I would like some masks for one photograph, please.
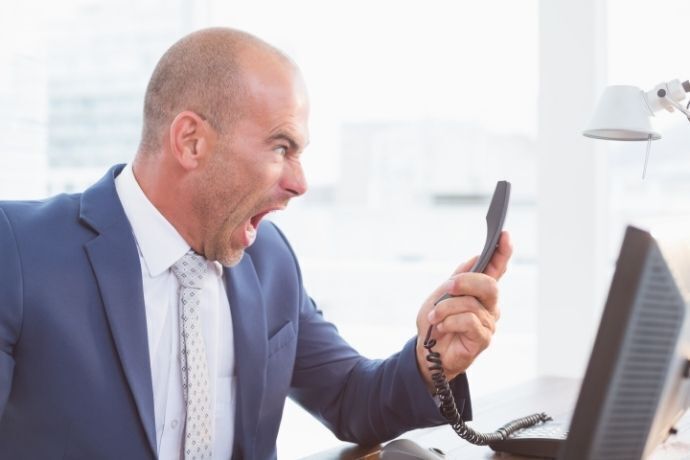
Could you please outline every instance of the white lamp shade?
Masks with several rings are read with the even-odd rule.
[[[608,86],[601,97],[587,129],[583,132],[585,136],[598,139],[636,141],[646,141],[650,138],[654,140],[660,139],[661,135],[651,127],[650,118],[653,114],[646,101],[643,91],[635,86]]]

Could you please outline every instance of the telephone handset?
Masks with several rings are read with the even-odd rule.
[[[499,181],[496,185],[486,217],[487,229],[486,241],[482,252],[469,272],[483,273],[491,259],[497,247],[507,212],[510,196],[511,184],[506,181]],[[436,304],[452,296],[447,293],[435,302]]]
[[[486,216],[487,228],[487,234],[485,244],[481,254],[472,268],[471,272],[483,273],[491,259],[497,247],[504,223],[507,212],[510,196],[511,184],[506,181],[498,181]]]
[[[491,433],[480,433],[467,426],[460,416],[451,390],[443,369],[440,353],[432,351],[437,341],[432,338],[433,326],[429,326],[424,345],[428,352],[426,359],[430,363],[429,367],[435,389],[435,395],[439,397],[441,405],[439,409],[457,434],[464,439],[476,445],[490,445],[506,439],[512,433],[520,429],[532,426],[552,419],[544,413],[538,413],[512,421]],[[511,183],[505,181],[498,181],[486,216],[487,228],[487,237],[483,250],[470,272],[483,273],[491,259],[498,243],[504,223],[510,196]],[[452,297],[447,292],[435,304]]]

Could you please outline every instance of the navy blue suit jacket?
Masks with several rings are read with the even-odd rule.
[[[157,457],[152,389],[141,271],[134,237],[115,190],[114,179],[122,167],[118,166],[81,195],[62,195],[40,202],[0,202],[0,457],[18,459],[152,459]],[[276,457],[275,442],[285,400],[289,395],[318,418],[342,439],[363,444],[376,444],[410,429],[443,422],[417,370],[414,338],[397,354],[385,360],[369,360],[359,355],[322,316],[304,290],[297,261],[283,234],[270,222],[262,223],[257,239],[238,265],[224,271],[233,320],[237,375],[237,403],[234,458],[263,459]],[[454,381],[454,392],[461,405],[469,398],[465,375]],[[466,402],[463,414],[469,419],[470,409]]]

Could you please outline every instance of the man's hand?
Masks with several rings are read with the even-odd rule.
[[[475,257],[460,266],[449,279],[433,292],[423,305],[418,314],[417,321],[418,336],[416,347],[418,367],[429,389],[433,391],[431,372],[427,369],[430,363],[426,360],[427,352],[423,345],[430,324],[434,325],[432,336],[437,342],[433,349],[441,355],[445,375],[449,381],[466,370],[478,355],[487,348],[495,331],[495,324],[501,315],[497,304],[498,296],[497,281],[506,271],[508,262],[512,254],[512,247],[508,233],[504,231],[501,235],[498,246],[484,273],[469,273],[477,258]],[[434,305],[446,293],[454,296]]]

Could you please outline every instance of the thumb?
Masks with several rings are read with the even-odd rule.
[[[453,277],[461,273],[468,272],[475,264],[479,256],[475,256],[459,266],[458,266],[449,279],[445,281],[434,290],[425,302],[418,315],[418,326],[421,328],[428,327],[428,322],[426,317],[433,308],[439,299],[450,291],[453,283]]]
[[[451,276],[433,291],[427,301],[432,303],[432,305],[436,303],[442,296],[449,292],[452,285],[452,281],[453,277],[459,274],[467,272],[473,267],[477,260],[479,256],[475,256],[470,259],[457,267]]]

